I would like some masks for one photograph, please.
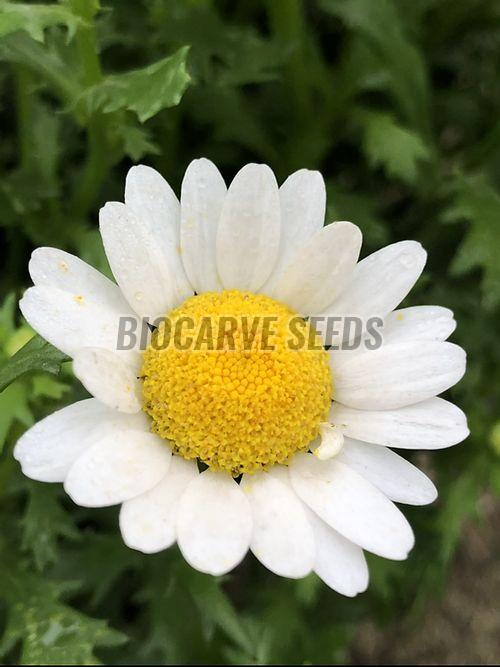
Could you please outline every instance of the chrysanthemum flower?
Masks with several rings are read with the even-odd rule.
[[[300,169],[279,187],[269,167],[250,163],[237,174],[228,190],[217,168],[205,158],[191,162],[183,179],[180,202],[161,175],[146,166],[132,167],[126,180],[125,203],[108,203],[100,212],[100,230],[116,284],[76,257],[50,247],[35,250],[29,267],[34,286],[27,290],[19,307],[35,331],[73,359],[75,373],[93,397],[57,411],[28,430],[16,444],[15,455],[27,477],[46,482],[62,482],[73,502],[86,507],[120,506],[120,529],[126,545],[146,553],[157,552],[177,543],[185,559],[197,570],[219,576],[237,566],[249,550],[277,575],[299,579],[314,570],[329,587],[351,597],[367,588],[368,572],[363,550],[396,560],[406,558],[414,543],[412,529],[394,502],[421,505],[434,501],[437,489],[426,475],[390,449],[437,449],[457,444],[469,434],[462,410],[436,396],[458,382],[465,371],[465,352],[446,340],[456,327],[450,310],[423,306],[396,310],[424,269],[426,254],[418,242],[403,240],[360,260],[361,231],[352,223],[336,222],[323,227],[326,195],[320,173]],[[167,332],[163,322],[149,338],[146,349],[117,350],[120,322],[146,318],[151,322],[168,314],[171,324],[189,317],[198,329],[228,316],[237,318],[233,347],[210,350],[210,334],[198,350],[155,344]],[[372,315],[384,319],[383,344],[376,349],[361,345],[352,350],[316,346],[291,349],[287,342],[289,321],[295,317],[306,339],[316,341],[325,333],[313,325],[310,315],[355,316],[366,322]],[[243,345],[245,316],[273,316],[272,350],[263,349],[262,326],[252,333],[250,347]]]

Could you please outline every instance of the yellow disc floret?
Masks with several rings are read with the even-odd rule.
[[[152,418],[152,431],[169,441],[174,452],[187,459],[199,459],[213,469],[228,471],[234,476],[266,469],[277,463],[286,463],[296,451],[306,451],[319,432],[319,425],[327,419],[332,393],[332,381],[327,354],[309,324],[286,306],[266,296],[232,290],[219,293],[207,293],[189,298],[179,307],[168,314],[168,318],[159,326],[145,352],[142,371],[144,410]]]

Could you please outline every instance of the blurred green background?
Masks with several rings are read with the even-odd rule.
[[[0,283],[0,384],[9,385],[0,395],[0,661],[27,664],[264,663],[401,662],[497,662],[500,658],[500,573],[498,536],[500,475],[500,3],[496,0],[262,0],[251,1],[163,0],[69,0],[50,5],[0,1],[0,229],[2,264]],[[174,550],[148,557],[125,548],[118,533],[116,509],[95,511],[74,507],[58,485],[39,484],[23,478],[11,452],[17,437],[37,419],[85,395],[65,362],[57,376],[59,360],[32,354],[28,365],[4,364],[32,336],[17,310],[17,300],[30,282],[26,266],[33,247],[50,244],[75,253],[107,272],[97,229],[97,210],[107,200],[121,200],[127,168],[141,160],[160,170],[177,191],[189,161],[201,155],[216,161],[228,181],[246,161],[268,162],[280,181],[298,167],[320,169],[328,185],[328,220],[352,220],[363,229],[366,254],[388,243],[407,238],[420,240],[429,252],[429,266],[405,305],[431,303],[453,308],[459,325],[452,339],[469,351],[468,374],[449,396],[468,414],[472,436],[457,448],[412,457],[436,480],[441,498],[430,508],[404,509],[417,534],[417,545],[405,564],[370,558],[371,584],[368,592],[351,601],[327,589],[314,575],[299,582],[276,578],[250,557],[231,575],[217,580],[192,571]]]

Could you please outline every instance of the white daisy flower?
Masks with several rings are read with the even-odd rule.
[[[355,225],[341,221],[323,227],[326,194],[320,173],[300,169],[280,186],[266,165],[246,164],[227,188],[215,164],[203,158],[190,163],[183,180],[180,201],[160,174],[145,166],[132,167],[126,179],[125,203],[109,202],[100,212],[100,228],[106,253],[117,285],[73,255],[49,247],[34,251],[29,268],[34,284],[19,303],[24,317],[38,333],[73,359],[75,373],[93,397],[57,411],[28,430],[16,444],[15,455],[27,477],[46,482],[62,482],[73,502],[86,507],[120,506],[120,530],[127,546],[151,554],[177,543],[186,561],[202,572],[222,576],[240,563],[249,549],[269,570],[284,577],[301,578],[313,571],[332,589],[351,597],[366,589],[369,577],[363,550],[391,559],[405,559],[414,544],[412,529],[394,502],[421,506],[436,499],[435,485],[418,469],[390,449],[438,449],[456,444],[469,435],[463,411],[437,396],[460,380],[465,370],[465,352],[446,340],[456,326],[450,310],[424,306],[395,310],[421,275],[427,255],[419,243],[403,240],[358,261],[362,235]],[[146,317],[152,320],[168,314],[171,324],[190,316],[197,326],[230,315],[238,318],[235,350],[180,349],[153,344],[168,332],[162,323],[149,339],[146,349],[116,349],[120,326]],[[290,349],[285,342],[287,325],[297,313],[302,333],[318,340],[312,321],[300,318],[316,314],[384,318],[384,344],[376,349]],[[251,349],[241,347],[245,314],[274,316],[273,351],[262,351],[263,329],[253,333]]]

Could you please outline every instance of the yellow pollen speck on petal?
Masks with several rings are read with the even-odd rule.
[[[64,261],[60,261],[58,265],[59,269],[63,272],[65,273],[68,272],[69,268],[67,263]]]
[[[199,459],[213,469],[226,471],[235,476],[267,469],[274,464],[285,464],[297,451],[307,451],[311,443],[319,434],[321,423],[326,421],[333,391],[331,373],[327,355],[311,326],[288,307],[266,296],[232,290],[219,293],[207,293],[189,298],[179,307],[168,314],[168,318],[155,332],[144,356],[140,375],[143,379],[143,409],[152,419],[152,431],[168,441],[174,452],[187,459]],[[314,346],[290,345],[297,340],[315,342]],[[187,321],[193,323],[190,328],[176,326]]]
[[[83,295],[76,295],[72,298],[74,298],[74,301],[80,305],[83,305],[85,301],[85,299]]]
[[[399,313],[396,315],[396,319],[399,321],[401,321],[405,318],[404,317],[403,313]]]

